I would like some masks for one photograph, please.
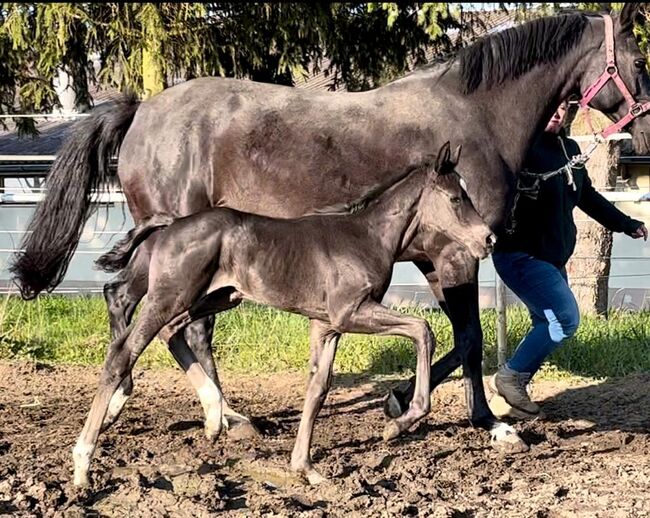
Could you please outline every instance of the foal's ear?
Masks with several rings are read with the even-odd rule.
[[[462,149],[462,144],[459,144],[456,148],[453,154],[453,158],[452,161],[454,165],[454,169],[456,169],[459,162],[460,157]]]
[[[438,175],[445,175],[455,171],[459,161],[462,145],[458,145],[452,154],[450,148],[450,143],[448,140],[440,149],[436,162],[436,171]]]
[[[643,22],[643,16],[640,11],[641,4],[637,3],[625,3],[622,8],[618,17],[618,25],[619,31],[627,31],[632,29],[635,22]]]
[[[447,174],[453,170],[453,165],[450,161],[451,154],[450,149],[450,142],[447,140],[439,150],[435,165],[435,170],[438,175],[443,175]]]

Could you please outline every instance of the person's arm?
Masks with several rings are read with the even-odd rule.
[[[588,175],[585,173],[585,179],[578,207],[588,215],[611,231],[618,232],[623,232],[628,235],[634,237],[643,237],[647,238],[647,230],[642,222],[631,218],[622,212],[595,190]],[[637,235],[637,231],[641,231],[641,235]]]

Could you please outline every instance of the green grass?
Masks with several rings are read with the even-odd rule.
[[[0,297],[0,358],[9,359],[17,358],[52,363],[85,364],[101,364],[109,340],[108,321],[103,300],[99,297],[74,297],[46,296],[32,302],[24,302],[15,297]],[[306,318],[251,304],[245,304],[218,317],[214,341],[220,369],[247,373],[304,370],[308,357],[308,324]],[[616,313],[610,315],[608,320],[585,316],[576,337],[555,353],[542,371],[544,377],[588,376],[594,378],[616,376],[650,370],[650,313]],[[407,339],[349,335],[342,340],[336,362],[337,372],[386,374],[411,371],[415,364],[413,348]],[[435,333],[438,342],[436,358],[450,350],[452,343],[451,327],[442,312],[413,308],[400,310],[428,319]],[[485,341],[485,373],[493,371],[496,365],[495,312],[486,309],[481,316]],[[508,312],[508,338],[511,350],[529,329],[529,318],[522,308],[510,308]],[[173,360],[163,345],[157,341],[147,349],[139,363],[145,366],[173,366]]]

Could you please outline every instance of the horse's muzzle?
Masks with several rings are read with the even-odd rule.
[[[497,240],[496,236],[493,234],[489,234],[487,238],[486,239],[485,252],[486,252],[484,257],[486,257],[492,253]]]

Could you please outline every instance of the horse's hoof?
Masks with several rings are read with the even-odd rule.
[[[89,488],[90,484],[88,474],[87,472],[79,472],[75,470],[73,481],[74,487],[81,490]]]
[[[204,429],[206,437],[209,441],[216,441],[220,435],[222,430],[222,426],[221,425],[217,426],[210,426],[206,424]]]
[[[393,421],[387,423],[384,429],[383,434],[383,440],[386,442],[390,441],[398,437],[402,433],[397,423]]]
[[[491,446],[498,452],[504,454],[519,454],[528,452],[530,449],[527,443],[525,443],[512,427],[501,422],[495,429],[491,431]]]
[[[313,486],[322,484],[328,482],[328,479],[319,473],[319,472],[312,468],[312,469],[305,473],[303,475],[309,484]]]
[[[398,396],[398,391],[391,389],[388,393],[384,402],[384,412],[386,416],[393,419],[398,417],[402,415],[405,411],[402,407],[402,403],[400,398]]]
[[[256,428],[250,421],[238,419],[233,419],[229,421],[229,425],[227,433],[229,439],[236,441],[255,439],[261,436],[260,432]]]

